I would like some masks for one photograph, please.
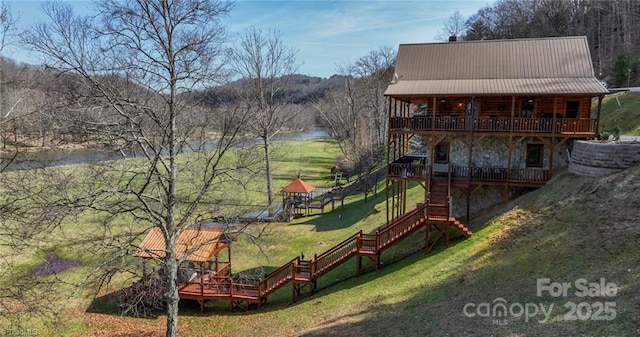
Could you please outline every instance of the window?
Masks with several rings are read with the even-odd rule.
[[[567,101],[566,104],[566,109],[565,114],[566,118],[578,118],[580,109],[580,101]]]
[[[448,163],[449,159],[449,143],[440,143],[436,145],[436,149],[435,162],[438,163]]]
[[[542,167],[543,163],[544,145],[542,144],[527,144],[526,155],[526,167]]]
[[[526,99],[521,102],[521,117],[526,117],[528,118],[533,117],[535,102],[533,99]]]

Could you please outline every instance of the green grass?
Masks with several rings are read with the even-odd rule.
[[[640,309],[637,295],[640,291],[640,269],[638,265],[640,234],[640,166],[603,179],[582,177],[565,173],[561,174],[544,187],[520,198],[504,209],[475,220],[470,225],[475,234],[469,239],[455,239],[449,247],[440,246],[427,256],[422,249],[424,232],[417,232],[382,255],[383,268],[376,272],[369,264],[367,273],[356,278],[353,260],[319,279],[320,290],[314,295],[291,305],[291,289],[286,287],[275,294],[261,310],[230,313],[226,303],[208,303],[204,314],[200,314],[198,306],[186,301],[181,304],[180,331],[184,336],[295,336],[423,336],[512,335],[525,336],[564,335],[627,336],[640,333]],[[320,253],[359,230],[372,231],[385,221],[384,190],[380,192],[365,203],[360,195],[347,198],[344,208],[283,223],[269,225],[257,245],[251,242],[249,234],[257,234],[261,228],[255,227],[232,245],[234,271],[250,271],[261,266],[276,267],[303,252],[307,256]],[[165,324],[163,315],[156,319],[123,318],[113,314],[78,314],[69,313],[75,323],[48,330],[53,334],[110,336],[121,332],[125,335],[161,335]],[[490,303],[500,297],[511,303],[554,304],[553,321],[544,324],[508,316],[500,325],[493,324],[490,318],[464,316],[462,310],[467,303]],[[549,278],[554,281],[573,282],[581,277],[593,282],[603,278],[618,285],[619,293],[614,297],[578,298],[573,291],[568,298],[536,297],[537,278]],[[616,303],[617,317],[611,321],[561,321],[567,309],[562,306],[569,301],[590,303],[612,301]],[[279,167],[284,176],[297,172],[300,156],[290,149]],[[323,165],[311,165],[319,171],[310,181],[320,184],[327,179]],[[409,205],[419,200],[424,194],[419,186],[409,190]],[[323,153],[325,144],[314,144],[316,153]],[[302,173],[312,169],[302,167]]]
[[[604,131],[611,134],[613,133],[616,126],[620,128],[620,134],[640,136],[640,95],[633,93],[617,93],[619,94],[610,95],[605,97],[602,104],[601,117],[601,123],[604,127]],[[619,100],[620,105],[617,104]]]
[[[133,220],[128,214],[113,217],[106,212],[94,211],[80,214],[65,221],[59,226],[35,233],[33,239],[21,246],[19,255],[8,245],[0,244],[1,269],[10,269],[12,273],[1,273],[0,284],[13,284],[18,291],[20,287],[31,288],[20,293],[32,292],[33,301],[53,303],[58,314],[64,313],[66,309],[84,311],[88,304],[87,300],[94,295],[95,288],[87,283],[87,276],[92,275],[113,249],[119,245],[118,234],[142,233],[150,224]],[[274,188],[276,193],[298,175],[318,187],[326,187],[330,181],[330,170],[340,153],[337,144],[330,140],[279,142],[273,144],[273,156]],[[29,172],[25,171],[4,173],[5,184],[15,179],[22,182],[29,181],[32,187],[44,186],[60,177],[79,175],[92,178],[82,186],[72,185],[66,192],[71,194],[94,188],[103,188],[115,181],[125,181],[131,177],[131,169],[136,167],[142,172],[145,161],[141,159],[131,159],[110,164],[114,170],[104,173],[99,169],[101,164],[60,167]],[[263,175],[251,175],[247,173],[229,179],[223,175],[206,197],[203,208],[214,208],[222,214],[238,215],[247,210],[254,210],[266,207],[266,183]],[[74,314],[64,318],[34,315],[11,313],[21,324],[36,328],[39,332],[52,331],[53,335],[83,329],[84,322]],[[15,282],[16,279],[29,280],[33,269],[46,262],[45,256],[50,250],[63,259],[82,262],[80,266],[54,276],[42,278],[37,286],[27,282]],[[179,162],[184,169],[177,190],[188,199],[203,171],[197,154],[180,155]],[[134,266],[140,259],[130,256],[119,262],[124,266]],[[236,149],[225,160],[221,166],[231,167],[236,159]],[[7,317],[0,305],[0,327],[10,326],[11,322],[2,319]],[[115,275],[113,286],[118,286],[131,281]],[[106,230],[104,224],[108,219],[112,225]],[[142,179],[134,178],[132,184],[139,184]],[[251,262],[244,264],[249,268],[257,264]],[[246,188],[238,187],[238,182],[244,183]],[[214,205],[220,199],[228,202]],[[233,206],[228,203],[237,203],[242,206]]]
[[[637,265],[640,235],[640,204],[636,195],[640,184],[640,166],[619,174],[601,179],[562,174],[546,186],[515,201],[501,212],[487,215],[471,224],[475,232],[473,238],[454,241],[449,248],[441,247],[427,256],[420,250],[424,233],[418,232],[382,255],[383,267],[379,272],[372,271],[356,278],[354,264],[348,263],[320,279],[320,292],[291,306],[289,289],[282,289],[259,311],[229,313],[226,305],[208,304],[206,313],[200,314],[196,306],[185,303],[181,307],[180,330],[188,336],[224,335],[229,336],[386,336],[390,335],[415,336],[517,335],[522,336],[563,335],[628,336],[638,332],[640,312],[636,296],[640,291],[640,271]],[[307,254],[325,249],[321,242],[332,243],[360,229],[372,229],[383,220],[384,198],[380,195],[366,204],[355,198],[341,211],[344,216],[359,219],[356,223],[342,225],[337,222],[335,212],[301,219],[294,223],[274,225],[274,237],[264,240],[273,253],[270,266],[286,261],[304,247]],[[462,310],[467,303],[490,303],[500,297],[511,303],[554,304],[551,321],[546,324],[509,316],[497,326],[489,318],[464,316]],[[615,297],[580,298],[572,291],[567,298],[535,295],[537,278],[549,278],[554,281],[573,282],[582,277],[593,283],[601,278],[617,284],[620,290]],[[611,321],[563,321],[567,301],[591,303],[615,301],[617,317]],[[162,333],[164,321],[162,317],[151,322],[145,321],[144,331]],[[420,198],[420,187],[410,190],[410,198]],[[115,317],[113,322],[142,322],[132,319]],[[234,246],[234,251],[244,249],[242,240]],[[108,329],[109,325],[96,325],[97,330]]]
[[[490,215],[471,224],[476,231],[471,239],[454,242],[448,249],[441,248],[432,254],[412,253],[412,248],[419,247],[423,233],[418,233],[391,252],[383,254],[384,268],[378,272],[373,272],[332,285],[309,298],[291,307],[277,301],[256,312],[229,314],[211,307],[204,317],[216,317],[206,326],[200,326],[201,314],[187,314],[182,317],[181,328],[190,335],[203,336],[219,333],[234,336],[252,335],[359,336],[383,336],[394,335],[411,336],[520,335],[524,336],[565,335],[627,336],[638,333],[640,309],[637,305],[637,295],[640,291],[640,271],[637,264],[640,235],[640,202],[636,195],[640,184],[640,166],[611,177],[599,179],[563,174],[548,185],[517,200],[502,213]],[[493,324],[490,318],[464,316],[462,311],[466,303],[491,303],[500,297],[511,303],[554,305],[550,323],[541,323],[535,318],[527,322],[522,318],[508,317],[499,325]],[[595,283],[601,279],[618,284],[619,292],[615,297],[578,297],[575,288],[568,293],[568,297],[536,296],[536,280],[540,278],[572,283],[581,278]],[[617,317],[610,321],[563,321],[569,310],[563,306],[570,301],[577,303],[615,302]],[[346,265],[326,276],[325,285],[354,272],[353,266]],[[377,219],[376,213],[362,222]],[[360,213],[372,207],[362,207]],[[363,224],[355,223],[354,229]],[[401,256],[405,258],[393,263]]]

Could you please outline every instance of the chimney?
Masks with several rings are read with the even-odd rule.
[[[449,42],[457,42],[457,36],[455,35],[453,35],[449,37]]]

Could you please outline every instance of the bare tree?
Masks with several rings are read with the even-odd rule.
[[[36,25],[24,41],[33,49],[42,54],[50,68],[74,77],[77,85],[74,108],[98,112],[101,117],[81,125],[98,135],[135,148],[145,161],[130,161],[90,166],[85,173],[91,179],[78,179],[73,192],[65,195],[66,204],[81,210],[90,210],[104,215],[103,224],[105,231],[95,240],[106,245],[104,235],[108,235],[127,219],[139,225],[130,231],[139,234],[149,227],[160,228],[166,244],[165,256],[162,260],[165,271],[164,279],[167,320],[166,336],[177,335],[178,305],[176,239],[181,230],[194,222],[212,216],[213,207],[201,205],[211,197],[220,179],[227,171],[221,161],[236,139],[241,125],[247,122],[244,116],[229,110],[207,119],[208,125],[196,125],[188,121],[203,110],[189,98],[188,92],[204,89],[223,79],[222,71],[225,34],[219,19],[233,8],[229,2],[214,0],[167,0],[157,1],[133,0],[124,2],[116,0],[98,0],[96,4],[97,14],[93,17],[76,17],[68,6],[58,3],[48,3],[44,9],[52,22]],[[220,135],[215,147],[207,152],[204,146],[192,146],[197,126],[215,128]],[[114,261],[131,251],[135,239],[109,239],[114,255],[103,260]],[[180,149],[190,146],[197,153],[179,158]]]
[[[6,125],[6,115],[9,108],[7,85],[9,81],[7,78],[5,67],[5,60],[3,55],[4,47],[8,44],[8,40],[15,31],[15,26],[16,20],[12,15],[10,8],[6,5],[4,1],[0,1],[0,128],[5,129]]]
[[[615,67],[616,61],[628,55],[637,55],[640,50],[640,37],[636,33],[640,28],[640,6],[638,1],[630,0],[603,1],[591,0],[558,1],[550,0],[530,1],[526,0],[500,0],[479,10],[467,20],[468,27],[463,35],[463,40],[503,39],[585,35],[588,40],[598,77],[616,82],[616,77],[620,77],[619,69]],[[632,84],[636,78],[631,77],[629,80]]]
[[[454,36],[458,37],[467,30],[467,19],[463,17],[459,11],[457,11],[453,14],[452,14],[444,24],[444,27],[439,31],[435,37],[436,40],[441,41],[448,41],[449,37]]]
[[[346,77],[345,88],[331,92],[326,99],[318,101],[314,106],[331,132],[337,139],[345,156],[350,160],[355,168],[362,170],[369,168],[380,161],[385,148],[388,116],[388,102],[384,96],[384,92],[393,75],[393,66],[396,58],[395,51],[389,47],[382,47],[368,53],[354,62],[347,62],[339,66],[337,71]]]
[[[16,27],[17,17],[13,16],[10,8],[4,1],[0,1],[0,54],[1,56],[5,46],[8,45],[9,39],[11,37],[16,33]]]
[[[303,109],[295,108],[291,102],[292,96],[287,92],[291,77],[299,68],[295,58],[297,51],[285,46],[280,33],[275,30],[269,30],[265,32],[251,26],[241,38],[240,45],[233,53],[231,61],[234,70],[240,78],[237,92],[243,108],[253,117],[247,128],[261,140],[264,156],[267,186],[268,203],[270,207],[274,200],[270,155],[270,148],[273,137],[290,127],[290,123]]]

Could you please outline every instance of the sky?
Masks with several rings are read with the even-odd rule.
[[[444,0],[401,1],[345,0],[331,1],[309,0],[286,1],[274,0],[239,0],[229,16],[223,19],[223,23],[233,38],[238,38],[245,29],[252,26],[263,30],[274,29],[279,31],[286,46],[297,50],[296,60],[301,64],[298,72],[302,74],[327,78],[336,73],[337,65],[356,60],[373,50],[387,45],[395,49],[402,43],[413,43],[436,42],[435,37],[449,17],[456,11],[460,11],[463,17],[468,17],[492,2],[485,0]],[[19,29],[47,19],[40,9],[43,1],[27,0],[4,0],[12,8],[12,12],[19,18]],[[4,54],[21,62],[39,63],[38,59],[23,49],[17,44],[5,49]],[[91,6],[90,0],[68,1],[78,13],[89,13]]]

